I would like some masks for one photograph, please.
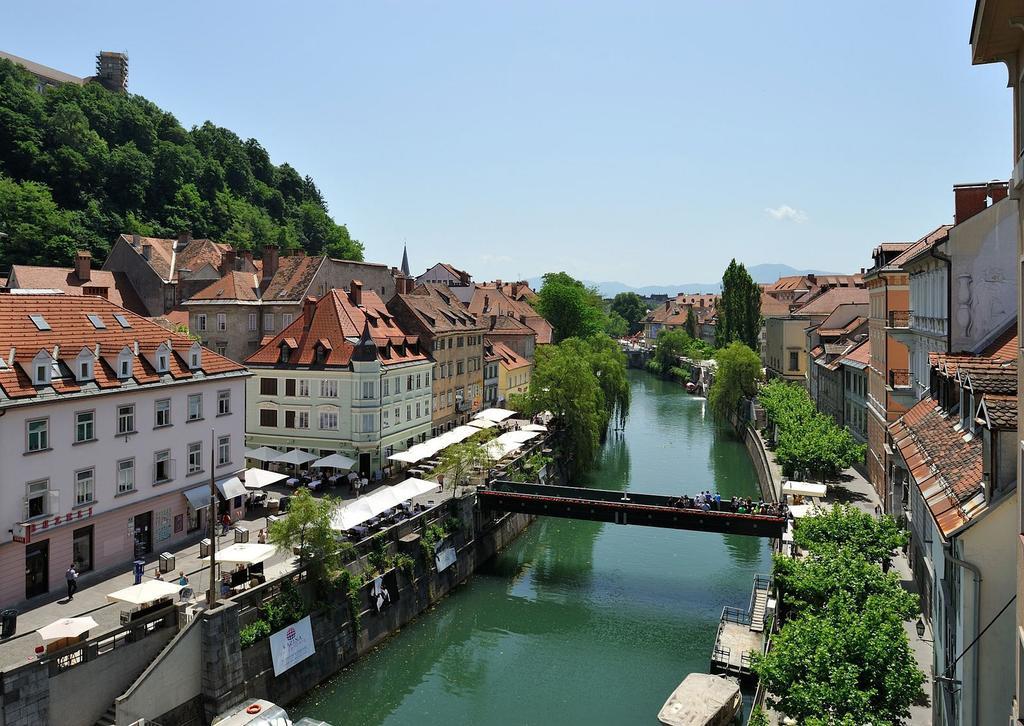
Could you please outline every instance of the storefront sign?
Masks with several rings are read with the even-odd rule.
[[[315,653],[315,644],[312,637],[310,616],[307,616],[301,620],[270,636],[270,644],[275,677],[279,675]]]
[[[92,516],[92,506],[61,515],[49,516],[45,519],[29,522],[16,523],[13,528],[13,542],[30,543],[34,535],[45,533],[50,529],[66,524],[86,519]]]

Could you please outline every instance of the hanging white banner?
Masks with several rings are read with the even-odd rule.
[[[275,677],[279,675],[315,653],[315,644],[312,637],[310,616],[307,616],[301,620],[270,636],[270,644]]]

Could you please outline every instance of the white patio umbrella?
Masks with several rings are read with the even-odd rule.
[[[339,453],[333,453],[312,463],[310,467],[323,468],[352,469],[357,463],[352,459]]]
[[[515,415],[516,411],[499,408],[488,408],[477,414],[474,418],[479,419],[485,419],[497,422],[502,421]]]
[[[250,468],[245,470],[243,483],[246,489],[260,489],[288,478],[287,474],[279,473],[257,468]]]
[[[340,507],[333,512],[331,518],[331,525],[333,529],[344,531],[351,529],[375,517],[377,513],[373,510],[369,502],[364,497],[343,507]]]
[[[479,418],[475,418],[471,420],[465,425],[480,429],[484,429],[496,426],[497,425],[495,422],[488,419]]]
[[[41,628],[36,631],[45,643],[68,638],[75,638],[93,628],[98,627],[97,622],[91,617],[70,617],[57,620]]]
[[[538,432],[521,430],[508,432],[499,437],[500,439],[512,442],[516,442],[520,443],[528,441],[540,435]]]
[[[273,556],[276,550],[275,545],[254,543],[236,543],[216,552],[217,562],[249,564],[255,564],[263,562]],[[208,562],[210,557],[202,558],[202,562]]]
[[[543,425],[539,424],[530,424],[523,427],[523,430],[527,431],[542,432],[547,432],[547,427]]]
[[[113,602],[122,602],[137,605],[147,604],[165,598],[170,597],[178,593],[182,586],[171,582],[154,579],[108,594],[107,599]]]
[[[294,465],[296,466],[308,463],[317,459],[315,455],[311,454],[300,449],[292,449],[287,452],[279,455],[270,461],[274,463],[280,463]]]
[[[405,451],[396,453],[388,457],[389,460],[407,463],[414,464],[427,457],[431,454],[424,448],[422,444],[418,444]]]
[[[270,447],[262,446],[257,448],[244,451],[244,457],[256,460],[266,462],[272,461],[282,453]]]
[[[818,483],[797,481],[787,481],[782,486],[782,493],[800,496],[813,497],[824,497],[827,492],[827,485]]]

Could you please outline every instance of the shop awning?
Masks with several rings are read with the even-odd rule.
[[[389,460],[413,464],[429,456],[429,452],[420,445],[415,445],[408,450],[396,453],[388,457]]]
[[[437,483],[415,478],[410,478],[396,485],[384,487],[345,506],[337,509],[332,513],[332,527],[337,530],[347,530],[359,525],[421,494],[436,490],[441,486]]]
[[[246,494],[246,488],[242,481],[236,476],[231,476],[216,482],[217,488],[225,499],[229,500]]]
[[[540,435],[538,432],[532,431],[521,430],[517,431],[511,431],[501,435],[499,438],[511,442],[522,443],[530,440]]]
[[[479,418],[475,418],[471,420],[465,425],[481,429],[493,427],[497,425],[495,422],[488,419]]]
[[[511,410],[499,408],[488,408],[477,414],[474,418],[479,419],[486,419],[495,422],[500,422],[515,415],[516,412]]]
[[[210,488],[208,484],[204,484],[187,490],[182,492],[194,510],[198,510],[206,507],[210,505]]]
[[[275,545],[254,543],[234,543],[216,552],[216,562],[225,563],[244,564],[248,565],[263,562],[272,557],[276,550]],[[208,562],[210,557],[202,558],[202,562]]]
[[[827,485],[809,482],[795,481],[787,481],[782,486],[782,493],[798,496],[813,497],[821,498],[825,496],[827,492]]]
[[[539,424],[529,424],[522,428],[526,431],[541,432],[547,432],[547,427],[543,425]]]
[[[155,579],[145,581],[140,584],[123,589],[107,595],[107,599],[112,602],[122,602],[137,605],[147,604],[161,599],[171,597],[179,592],[182,586],[175,583]]]

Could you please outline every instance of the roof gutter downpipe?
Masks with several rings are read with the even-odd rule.
[[[980,569],[975,565],[965,560],[956,557],[953,553],[954,540],[942,549],[946,560],[953,565],[962,568],[971,572],[973,576],[974,587],[973,610],[973,628],[970,639],[964,638],[964,642],[971,643],[978,637],[980,625],[980,585],[982,578]],[[971,656],[972,662],[972,678],[973,686],[972,701],[973,719],[970,723],[978,723],[978,686],[979,682],[978,663],[978,646],[974,646]]]

